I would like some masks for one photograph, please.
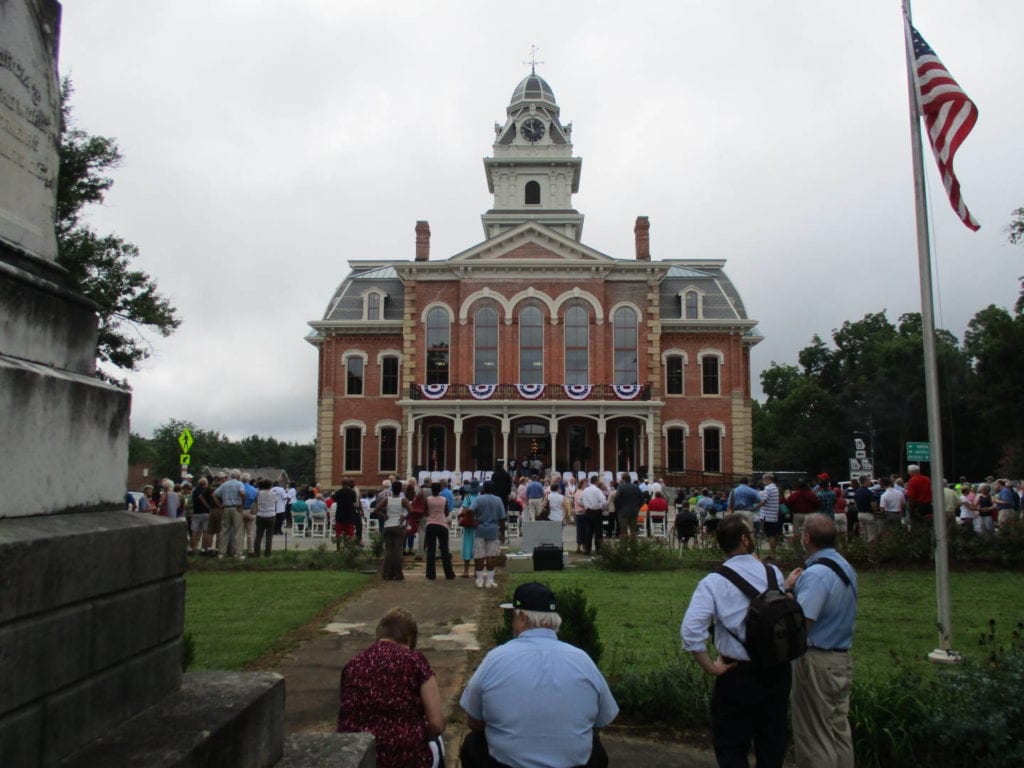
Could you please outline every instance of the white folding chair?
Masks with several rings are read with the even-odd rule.
[[[652,515],[650,519],[650,525],[651,529],[650,534],[652,538],[666,539],[668,530],[667,523],[667,513],[660,516],[661,517],[660,521]]]
[[[647,513],[642,512],[638,515],[637,524],[637,534],[638,538],[645,538],[648,536],[647,527]]]
[[[325,516],[311,516],[310,521],[310,531],[309,535],[314,538],[325,538],[327,529]]]

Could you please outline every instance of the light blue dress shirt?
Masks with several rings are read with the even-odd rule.
[[[751,600],[723,576],[712,572],[700,581],[693,594],[683,620],[680,631],[685,651],[695,652],[707,650],[709,627],[713,621],[715,629],[714,642],[719,654],[738,660],[749,661],[749,655],[743,645],[730,632],[745,640],[745,619]],[[725,561],[725,566],[735,571],[760,593],[766,590],[768,583],[764,564],[752,555],[736,555]],[[783,585],[784,579],[780,570],[772,564],[779,586]]]
[[[807,635],[808,646],[830,650],[849,649],[852,645],[856,613],[857,579],[856,573],[846,560],[833,548],[819,550],[807,559],[804,571],[793,588],[806,618],[815,621]],[[828,566],[820,565],[812,568],[813,563],[823,557],[835,561],[851,580],[852,588],[846,586],[839,577]]]
[[[241,507],[245,491],[243,484],[238,479],[229,479],[221,484],[213,493],[221,500],[223,507]]]
[[[584,651],[558,640],[555,632],[547,629],[529,629],[489,653],[469,681],[459,703],[472,718],[486,722],[486,736],[491,755],[500,762],[518,768],[562,768],[587,764],[592,748],[592,730],[608,725],[620,711],[606,682],[594,663]]]

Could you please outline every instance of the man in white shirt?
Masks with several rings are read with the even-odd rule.
[[[581,503],[585,510],[583,541],[584,554],[590,555],[594,549],[600,550],[603,540],[603,513],[607,502],[605,494],[595,478],[581,493]],[[577,526],[582,521],[577,520]]]
[[[684,649],[692,654],[701,668],[715,679],[711,708],[713,745],[719,766],[746,766],[749,749],[753,741],[758,768],[782,768],[787,748],[788,711],[791,680],[789,663],[760,668],[754,666],[740,638],[745,638],[745,619],[751,601],[739,588],[719,573],[710,573],[695,588],[680,629]],[[768,587],[767,569],[772,568],[778,586],[785,582],[777,566],[763,564],[755,555],[756,539],[752,526],[744,515],[728,515],[717,527],[718,544],[726,556],[725,565],[760,593]],[[717,658],[712,659],[707,650],[709,627],[713,623]]]
[[[894,525],[898,526],[903,518],[906,507],[906,497],[902,489],[894,485],[889,478],[884,477],[879,480],[883,490],[878,505],[883,516],[879,523],[879,534],[889,527]]]

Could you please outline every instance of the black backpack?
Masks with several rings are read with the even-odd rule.
[[[760,593],[736,572],[724,565],[718,567],[715,572],[727,579],[744,593],[751,601],[745,618],[746,642],[742,641],[735,633],[727,629],[734,638],[742,643],[754,665],[762,668],[775,667],[788,662],[804,654],[806,650],[806,631],[805,618],[799,603],[791,596],[784,593],[779,586],[774,570],[765,563],[768,585],[766,590]]]

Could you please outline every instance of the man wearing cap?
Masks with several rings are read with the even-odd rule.
[[[501,606],[513,611],[512,627],[513,639],[489,652],[465,688],[459,703],[467,713],[469,731],[459,755],[463,768],[565,768],[569,766],[604,768],[609,762],[596,731],[612,722],[619,709],[600,671],[584,651],[558,639],[556,633],[561,623],[553,593],[544,585],[533,581],[517,587],[512,602]]]

